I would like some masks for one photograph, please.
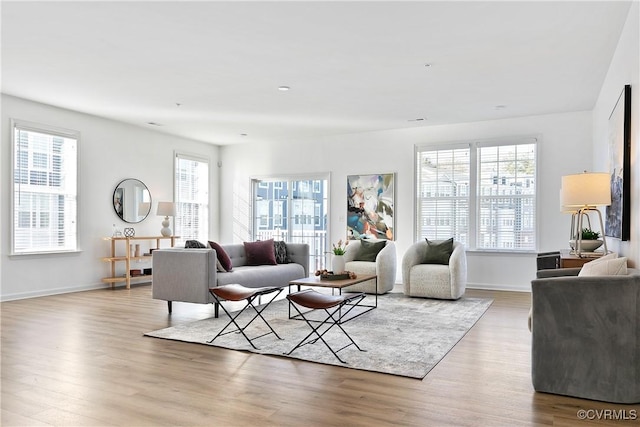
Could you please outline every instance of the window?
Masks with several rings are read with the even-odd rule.
[[[313,271],[324,267],[325,254],[328,250],[326,241],[327,229],[326,219],[328,210],[328,179],[315,177],[301,179],[275,178],[253,180],[253,218],[252,223],[253,239],[258,240],[274,239],[289,242],[309,244],[311,257],[309,269]],[[269,188],[279,189],[270,193]],[[321,191],[316,192],[311,190],[316,188]]]
[[[417,238],[443,239],[451,237],[472,249],[487,250],[532,251],[536,249],[536,155],[537,145],[534,137],[505,142],[481,142],[438,148],[416,147],[416,182]]]
[[[175,200],[176,204],[175,227],[175,234],[179,236],[182,241],[191,240],[208,241],[209,237],[208,229],[209,219],[209,162],[205,159],[180,154],[176,154],[175,169]]]
[[[13,154],[12,159],[12,210],[13,214],[11,254],[51,253],[74,251],[78,250],[77,235],[77,156],[79,133],[75,131],[59,129],[27,122],[12,121]]]

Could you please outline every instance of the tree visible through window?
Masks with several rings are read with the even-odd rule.
[[[12,254],[18,254],[74,251],[78,249],[77,240],[77,153],[79,136],[78,132],[18,121],[12,121],[13,139],[12,174],[13,178],[12,205],[13,214],[12,229]]]

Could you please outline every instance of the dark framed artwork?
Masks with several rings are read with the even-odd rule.
[[[631,86],[626,84],[618,99],[609,118],[608,131],[609,155],[609,171],[610,175],[612,203],[606,209],[605,235],[623,240],[630,240],[630,213],[631,209],[630,199],[631,187],[630,169],[631,161],[630,157],[631,147]]]
[[[395,188],[395,174],[390,172],[385,174],[353,175],[347,176],[347,236],[349,240],[364,238],[370,238],[390,240],[394,240],[395,220],[394,202]]]

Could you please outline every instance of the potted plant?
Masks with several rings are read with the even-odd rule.
[[[346,246],[348,245],[348,239],[344,244],[341,238],[338,243],[332,245],[332,252],[334,256],[332,262],[333,273],[336,274],[342,273],[344,271],[345,267],[344,255],[346,250]]]
[[[600,232],[594,231],[589,228],[583,228],[581,232],[580,250],[587,252],[592,252],[598,248],[603,244],[603,241],[598,239],[601,237]],[[574,240],[570,240],[570,245],[573,250],[577,249],[577,242]]]

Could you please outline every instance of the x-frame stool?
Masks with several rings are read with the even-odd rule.
[[[237,284],[230,284],[208,289],[215,299],[219,306],[221,306],[230,319],[228,323],[222,328],[215,337],[207,342],[211,343],[217,338],[221,336],[236,332],[241,333],[255,350],[257,348],[252,341],[272,333],[279,339],[282,339],[276,332],[262,315],[262,313],[275,299],[283,290],[283,288],[270,287],[250,288]],[[244,330],[259,317],[267,326],[271,331],[249,339]],[[225,300],[228,301],[239,301],[246,300],[247,304],[233,316],[221,302]],[[250,306],[256,313],[251,320],[241,327],[236,320],[241,315],[246,311]],[[272,298],[265,304],[261,307],[256,307],[253,303],[256,298],[270,294],[274,294]],[[234,325],[236,329],[225,331],[230,325]]]

